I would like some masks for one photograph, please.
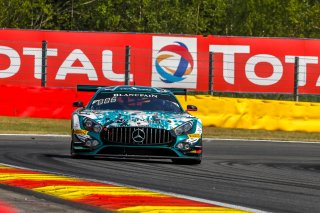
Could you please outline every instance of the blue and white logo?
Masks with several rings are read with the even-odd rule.
[[[153,37],[153,65],[152,82],[152,86],[159,87],[191,88],[196,88],[197,79],[196,52],[196,38],[165,37]]]

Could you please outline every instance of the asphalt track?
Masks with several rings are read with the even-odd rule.
[[[8,164],[23,167],[101,181],[105,181],[166,192],[226,203],[271,212],[320,212],[320,144],[312,143],[280,143],[257,141],[242,141],[208,140],[204,142],[204,154],[203,163],[199,165],[181,165],[173,164],[167,160],[141,160],[119,159],[70,159],[69,154],[69,139],[65,137],[12,136],[2,136],[0,138],[0,163]]]

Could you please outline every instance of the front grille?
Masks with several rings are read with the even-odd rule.
[[[111,144],[138,145],[160,145],[169,144],[175,141],[175,137],[171,133],[170,131],[163,129],[152,128],[146,127],[117,127],[113,128],[109,128],[101,132],[101,138],[104,143]]]

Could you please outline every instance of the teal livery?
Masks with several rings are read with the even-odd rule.
[[[85,107],[81,101],[76,102],[72,105],[79,108],[72,114],[72,129],[71,156],[75,158],[93,157],[97,156],[110,157],[145,158],[158,158],[171,159],[176,163],[186,163],[197,164],[201,163],[202,155],[202,125],[201,120],[188,113],[190,111],[196,111],[198,107],[188,104],[186,112],[181,106],[174,94],[176,92],[182,92],[176,89],[172,92],[171,90],[150,87],[134,86],[120,86],[110,87],[88,86],[78,86],[78,91],[95,91],[95,94]]]

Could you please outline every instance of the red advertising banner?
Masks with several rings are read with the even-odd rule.
[[[318,63],[320,52],[318,51],[320,47],[320,40],[292,39],[268,38],[257,38],[221,37],[209,36],[209,51],[214,52],[214,72],[215,76],[214,83],[214,89],[219,91],[242,92],[255,92],[260,93],[264,92],[275,93],[293,93],[294,87],[295,56],[299,58],[298,75],[298,89],[300,94],[317,94],[320,92],[319,88],[320,84],[320,68]]]
[[[42,41],[47,41],[46,62],[46,87],[74,88],[78,84],[104,85],[108,86],[124,84],[124,76],[126,64],[126,47],[130,46],[130,84],[163,87],[179,87],[193,89],[199,91],[207,91],[209,87],[209,52],[214,52],[213,89],[220,92],[293,93],[295,57],[299,57],[298,78],[298,93],[303,94],[320,94],[320,75],[319,58],[320,40],[298,39],[237,37],[209,36],[210,37],[157,34],[80,32],[46,31],[1,29],[0,34],[0,85],[41,86],[42,56]]]
[[[0,116],[28,117],[49,118],[70,119],[72,113],[76,108],[72,106],[72,103],[77,100],[80,100],[87,104],[93,94],[90,92],[77,92],[74,90],[69,89],[53,88],[32,87],[7,85],[0,85]]]

